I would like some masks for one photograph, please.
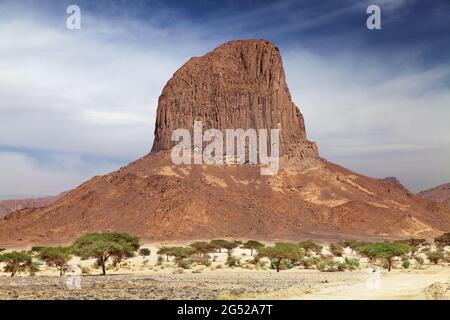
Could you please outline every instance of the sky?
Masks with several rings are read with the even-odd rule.
[[[268,39],[280,48],[292,97],[304,116],[309,139],[317,142],[321,156],[357,172],[377,178],[395,176],[410,190],[416,192],[450,181],[450,1],[379,0],[359,1],[212,1],[130,1],[0,0],[0,199],[56,194],[76,187],[91,177],[113,171],[148,153],[152,144],[157,101],[164,85],[178,68],[192,56],[201,56],[228,40],[260,38]],[[366,28],[367,7],[373,3],[381,7],[381,30],[370,30]],[[68,30],[66,8],[73,3],[81,7],[81,30]]]

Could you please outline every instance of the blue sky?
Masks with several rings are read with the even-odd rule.
[[[358,172],[376,177],[397,176],[412,192],[450,181],[450,1],[383,0],[379,1],[84,1],[0,1],[0,142],[0,198],[54,194],[77,186],[90,177],[112,171],[147,153],[152,143],[157,98],[167,80],[189,57],[202,55],[224,42],[235,39],[262,38],[270,40],[280,47],[293,99],[304,115],[309,138],[317,142],[322,156]],[[71,3],[81,6],[82,30],[66,30],[66,9]],[[381,7],[382,30],[366,29],[366,7],[374,3]]]

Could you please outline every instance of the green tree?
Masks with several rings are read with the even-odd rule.
[[[450,232],[446,233],[445,233],[440,236],[435,238],[434,241],[438,247],[441,247],[450,246]]]
[[[318,255],[320,255],[321,252],[323,247],[321,245],[317,244],[310,240],[306,240],[306,241],[299,242],[298,246],[304,250],[306,254],[307,253],[314,253]]]
[[[173,248],[171,247],[161,247],[157,252],[158,255],[166,255],[166,261],[169,262],[169,257],[171,255],[167,253],[170,253]]]
[[[265,245],[262,243],[258,241],[254,240],[250,240],[246,242],[242,245],[242,248],[251,250],[251,254],[253,257],[253,251],[264,247]]]
[[[293,263],[298,261],[303,258],[303,253],[299,246],[295,244],[289,243],[277,243],[273,246],[264,247],[258,249],[258,256],[262,257],[266,257],[272,260],[275,260],[275,266],[278,273],[280,270],[281,264],[283,260],[288,260]]]
[[[71,248],[67,247],[42,247],[39,252],[38,258],[43,261],[49,266],[55,266],[60,273],[60,277],[64,275],[67,269],[69,260],[71,259]]]
[[[384,259],[387,263],[388,271],[391,271],[392,265],[392,260],[394,257],[401,256],[408,253],[411,250],[407,244],[400,242],[381,242],[379,243],[371,243],[359,248],[358,251],[363,255],[371,259]]]
[[[423,246],[427,246],[428,244],[427,240],[425,239],[413,238],[411,238],[403,241],[407,244],[408,244],[411,250],[410,253],[410,258],[412,259],[418,253],[419,253],[421,247]]]
[[[216,247],[219,253],[221,253],[221,249],[224,249],[228,243],[228,241],[227,240],[219,239],[215,239],[210,242],[210,244]]]
[[[109,232],[103,233],[90,233],[76,240],[73,245],[74,253],[83,258],[95,258],[97,261],[97,265],[102,267],[102,274],[106,275],[106,263],[109,258],[115,259],[115,263],[122,260],[122,259],[134,256],[134,252],[138,250],[140,246],[138,238],[125,233]]]
[[[195,250],[203,256],[213,252],[218,248],[216,246],[210,243],[203,241],[199,241],[201,242],[197,242],[190,244],[190,247],[194,248]]]
[[[441,250],[437,250],[435,251],[431,251],[427,252],[427,257],[432,263],[437,264],[438,264],[440,260],[444,259],[445,255],[444,254]]]
[[[197,252],[198,252],[197,249],[196,249],[192,247],[175,247],[168,253],[173,256],[174,256],[175,260],[175,262],[178,262],[184,259],[188,258]],[[206,253],[205,253],[201,255],[204,257],[206,256]]]
[[[229,242],[225,244],[225,249],[227,249],[227,252],[228,256],[231,256],[234,249],[240,246],[243,243],[240,241],[227,241]]]
[[[17,273],[29,271],[30,273],[34,273],[36,270],[36,266],[32,260],[32,256],[27,253],[23,251],[22,252],[15,251],[6,253],[0,255],[0,262],[7,263],[4,267],[4,272],[11,273],[11,278]]]
[[[5,248],[0,248],[0,252],[2,252],[6,250]]]

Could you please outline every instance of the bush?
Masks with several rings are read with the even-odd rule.
[[[443,252],[439,250],[435,250],[437,251],[431,251],[427,252],[427,257],[430,261],[431,262],[435,264],[438,264],[440,260],[444,259],[445,256]]]
[[[317,266],[319,263],[320,261],[321,260],[315,257],[304,257],[300,262],[301,265],[306,269],[310,269],[314,266]]]
[[[418,256],[414,256],[414,260],[420,265],[423,265],[424,263],[424,259],[422,257]]]
[[[232,267],[236,267],[240,266],[240,259],[233,256],[228,256],[226,263],[227,266]]]
[[[192,261],[190,259],[186,259],[186,258],[181,260],[177,262],[178,266],[182,268],[183,269],[191,269],[192,265]]]
[[[410,260],[408,258],[404,258],[402,261],[402,266],[404,269],[408,269],[410,266]]]
[[[295,266],[294,265],[289,259],[282,259],[281,263],[279,267],[280,270],[286,270],[291,269]],[[277,266],[278,260],[274,259],[272,259],[270,265],[271,269],[277,269]]]
[[[151,250],[147,248],[141,248],[139,251],[139,255],[144,256],[150,256],[151,254]]]
[[[353,258],[351,258],[345,257],[344,262],[349,268],[349,269],[353,270],[360,267],[360,263],[359,259]]]
[[[156,265],[162,265],[164,261],[164,260],[163,256],[159,255],[158,255],[156,263]]]
[[[5,251],[7,249],[3,248],[0,248],[0,252]]]
[[[334,272],[338,271],[338,263],[337,263],[332,260],[320,260],[318,264],[317,265],[317,269],[322,272]]]

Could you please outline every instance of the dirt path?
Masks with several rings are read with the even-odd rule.
[[[436,282],[450,283],[450,273],[448,268],[437,267],[433,267],[428,270],[413,270],[409,271],[401,270],[394,270],[390,272],[382,272],[377,281],[375,275],[368,273],[366,280],[348,284],[342,283],[327,287],[322,288],[309,294],[298,297],[292,297],[292,299],[387,299],[426,299],[425,288]]]

